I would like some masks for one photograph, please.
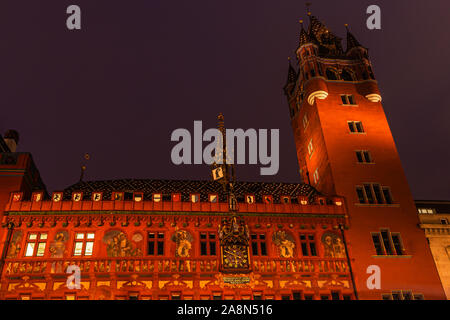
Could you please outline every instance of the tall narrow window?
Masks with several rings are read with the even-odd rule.
[[[257,256],[267,256],[266,238],[265,234],[251,234],[252,255]]]
[[[374,198],[372,193],[372,189],[370,184],[366,184],[364,185],[364,189],[368,202],[368,203],[373,204],[374,202]]]
[[[389,187],[382,187],[378,184],[374,183],[370,183],[368,184],[364,184],[363,187],[357,186],[356,189],[358,195],[358,199],[360,203],[378,204],[392,204],[392,199]]]
[[[390,189],[388,187],[384,187],[382,188],[384,197],[387,204],[392,204],[392,199]]]
[[[381,193],[381,189],[380,185],[376,184],[372,184],[373,188],[376,200],[377,200],[377,203],[382,204],[383,202],[382,194]]]
[[[149,233],[148,236],[148,255],[156,255],[160,256],[164,255],[164,233]]]
[[[376,251],[377,255],[404,255],[404,248],[402,242],[401,237],[399,233],[391,233],[388,229],[383,229],[377,233],[372,233],[372,237],[373,241]]]
[[[400,236],[400,234],[398,233],[392,233],[391,235],[394,247],[397,255],[403,255],[403,251],[404,251]]]
[[[308,145],[308,154],[311,156],[314,150],[313,146],[313,142],[312,139],[311,139]]]
[[[347,97],[350,105],[355,105],[355,103],[356,105],[355,100],[353,95],[348,95]]]
[[[157,242],[157,255],[164,255],[164,233],[158,233]]]
[[[47,239],[48,234],[46,233],[30,233],[28,236],[26,246],[25,256],[27,257],[31,257],[35,256],[37,257],[41,257],[44,255]]]
[[[384,247],[387,255],[393,255],[393,252],[390,239],[388,230],[382,230],[381,233],[381,235]]]
[[[93,252],[93,248],[95,235],[94,233],[76,233],[75,236],[74,251],[73,255],[76,256],[91,256]]]
[[[361,151],[356,151],[356,154],[357,160],[360,164],[361,163],[365,162],[363,156],[363,155]]]
[[[337,78],[336,73],[332,70],[328,68],[326,70],[326,77],[330,80],[337,80]]]
[[[293,296],[293,300],[302,300],[302,295],[300,291],[293,291],[292,296]]]
[[[316,169],[313,175],[314,183],[317,184],[319,180],[319,176],[318,169]]]
[[[353,81],[353,79],[352,74],[348,71],[344,69],[341,74],[341,76],[342,80],[347,81]]]
[[[365,203],[366,201],[365,202],[364,192],[362,187],[356,187],[356,190],[358,198],[359,203]]]
[[[315,236],[312,234],[301,234],[299,235],[302,254],[304,256],[317,256],[316,243]]]
[[[384,255],[384,251],[380,240],[380,236],[379,233],[373,233],[372,235],[372,239],[376,250],[376,254],[379,255]]]
[[[203,256],[215,256],[216,254],[216,235],[215,233],[203,232],[204,233],[200,233],[200,254]]]
[[[357,162],[362,163],[371,163],[372,161],[372,159],[369,151],[364,151],[366,150],[358,151],[360,150],[356,151],[355,152],[357,160]]]
[[[364,133],[364,131],[363,127],[362,122],[358,121],[348,121],[348,125],[350,132],[355,133]]]

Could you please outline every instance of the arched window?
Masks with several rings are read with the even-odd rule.
[[[332,69],[328,68],[327,67],[326,73],[326,77],[330,80],[337,80],[337,78],[336,74]]]
[[[344,69],[341,74],[341,76],[342,80],[347,81],[354,81],[352,74],[345,69]]]
[[[320,76],[323,76],[323,73],[319,64],[318,63],[317,68],[318,72]]]

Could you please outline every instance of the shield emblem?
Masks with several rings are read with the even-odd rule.
[[[222,167],[218,167],[212,170],[213,180],[215,181],[220,179],[224,177],[224,175]]]
[[[153,197],[153,201],[156,202],[160,202],[161,200],[161,194],[154,194]]]

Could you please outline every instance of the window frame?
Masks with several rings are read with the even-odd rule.
[[[217,236],[216,232],[212,231],[200,231],[199,234],[199,252],[201,257],[213,257],[217,256]],[[203,245],[205,245],[206,253],[203,253]],[[205,238],[202,239],[202,235],[205,235]],[[212,239],[211,236],[215,236]],[[214,248],[214,250],[210,249]],[[214,251],[214,253],[210,252]]]
[[[147,248],[146,255],[149,256],[154,256],[156,257],[165,255],[165,246],[166,248],[165,242],[166,238],[165,236],[165,232],[161,230],[156,230],[154,231],[147,231]],[[150,243],[152,243],[153,251],[153,253],[150,253],[150,247],[151,249]],[[162,253],[158,253],[160,252],[160,245],[162,242]],[[152,233],[154,236],[153,238],[149,238]],[[162,237],[158,236],[162,235]]]
[[[27,234],[27,235],[25,243],[25,249],[23,254],[25,258],[40,257],[44,257],[46,254],[47,244],[49,236],[49,232],[47,231],[32,231]],[[34,244],[31,255],[28,255],[28,250],[29,244]],[[36,239],[30,239],[31,234],[32,235],[36,235]],[[45,239],[41,239],[41,235],[42,235],[45,234]],[[41,244],[43,244],[43,249],[39,249]],[[38,255],[38,254],[40,250],[41,250],[42,250],[42,254]]]
[[[88,257],[93,256],[94,251],[95,239],[95,232],[89,231],[76,231],[74,237],[73,247],[72,252],[72,256],[77,257]],[[87,246],[88,243],[92,243],[91,254],[86,254],[86,250]],[[76,253],[77,243],[81,243],[81,250],[80,254],[74,254]],[[77,234],[82,234],[84,238],[80,239],[77,239]],[[88,238],[88,234],[94,234],[93,238]]]
[[[261,257],[267,257],[268,255],[267,237],[266,233],[256,232],[254,232],[250,234],[250,244],[252,256]],[[253,239],[253,236],[257,237],[255,238],[257,239]],[[263,251],[265,251],[265,254],[263,254]],[[260,238],[263,236],[265,238]],[[256,250],[256,255],[255,253]]]
[[[317,243],[317,238],[315,233],[309,232],[302,232],[298,234],[299,238],[300,250],[302,254],[302,257],[316,257],[318,256]],[[305,249],[306,247],[306,252],[307,254],[305,256]],[[305,236],[304,240],[301,236]],[[313,239],[309,239],[312,235]],[[314,249],[313,251],[312,249],[313,247]],[[314,250],[314,254],[313,253]]]
[[[358,121],[351,120],[347,121],[349,132],[352,134],[365,134],[366,132],[362,123],[362,121]],[[359,124],[359,128],[358,126]]]

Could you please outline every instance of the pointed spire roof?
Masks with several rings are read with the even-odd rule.
[[[329,31],[328,30],[324,24],[309,12],[308,11],[308,15],[310,19],[310,22],[308,31],[309,35],[314,34],[314,35],[319,34],[325,32]]]
[[[303,24],[303,20],[300,20],[301,26],[301,30],[299,40],[299,47],[305,44],[310,42],[310,40],[307,33],[304,28]]]
[[[361,45],[352,33],[349,31],[348,24],[346,24],[347,34],[347,52],[353,48],[358,47],[362,47]]]
[[[297,73],[293,67],[292,68],[291,62],[289,57],[288,77],[287,80],[287,84],[295,83],[297,79]]]

